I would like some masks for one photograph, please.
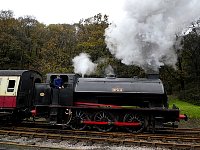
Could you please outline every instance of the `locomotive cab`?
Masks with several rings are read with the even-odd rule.
[[[75,74],[64,74],[52,73],[48,73],[46,77],[46,82],[44,83],[39,83],[35,85],[35,98],[34,100],[35,112],[37,112],[37,116],[43,117],[47,118],[50,123],[53,124],[57,124],[61,122],[66,109],[66,107],[71,107],[73,104],[73,94],[74,88]],[[54,84],[54,80],[57,78],[58,75],[62,80],[62,84],[61,88],[57,88]]]
[[[75,74],[68,74],[49,73],[46,77],[46,82],[44,83],[39,83],[35,85],[35,97],[34,101],[35,111],[37,112],[37,116],[45,116],[48,118],[50,118],[50,122],[53,122],[53,124],[59,122],[58,116],[61,116],[63,116],[62,115],[66,108],[65,107],[74,105],[73,104],[73,96],[74,86]],[[55,80],[57,76],[61,76],[60,77],[62,80],[62,88],[56,88],[56,86],[54,84],[54,78]]]
[[[72,74],[47,74],[46,84],[47,82],[50,86],[52,91],[52,105],[57,105],[68,106],[72,106],[73,102],[73,98],[74,76],[76,75]],[[59,89],[56,88],[53,82],[58,75],[59,75],[62,80],[62,87]]]
[[[47,74],[46,83],[38,84],[36,84],[35,93],[35,105],[51,105],[72,106],[73,102],[73,95],[74,81],[75,75],[73,74],[57,74],[53,73],[55,74]],[[62,80],[62,88],[59,89],[55,87],[54,82],[53,84],[54,79],[59,75]]]

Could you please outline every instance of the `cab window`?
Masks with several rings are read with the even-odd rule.
[[[68,76],[66,75],[60,75],[60,78],[61,78],[63,82],[63,86],[65,87],[65,84],[69,83],[68,82]],[[53,86],[54,86],[53,83],[54,79],[58,76],[57,75],[59,75],[59,74],[55,75],[51,75],[50,78],[50,85]]]

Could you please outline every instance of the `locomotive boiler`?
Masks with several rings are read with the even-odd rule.
[[[117,78],[114,76],[108,76],[104,78],[82,78],[75,74],[55,73],[46,74],[46,82],[41,83],[41,77],[36,76],[35,72],[29,72],[33,75],[28,75],[28,78],[25,86],[30,87],[26,89],[30,97],[26,97],[24,102],[29,102],[29,105],[25,105],[23,108],[13,107],[9,108],[12,110],[11,114],[15,116],[16,110],[22,110],[21,113],[24,112],[24,118],[29,117],[36,117],[45,118],[46,122],[53,125],[61,125],[76,130],[82,130],[86,128],[95,128],[103,132],[112,130],[114,128],[124,128],[130,132],[140,132],[144,130],[153,131],[158,127],[170,126],[175,127],[179,120],[188,118],[184,115],[180,115],[179,109],[175,107],[171,109],[168,108],[168,99],[161,80],[157,78]],[[59,89],[54,86],[53,82],[58,74],[63,80],[63,88]],[[17,93],[16,100],[20,97],[21,90],[20,85],[15,84]],[[0,105],[3,111],[7,109],[2,105]]]

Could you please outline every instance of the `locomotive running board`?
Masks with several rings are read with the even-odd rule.
[[[75,106],[88,107],[105,107],[110,108],[108,107],[113,108],[123,108],[120,106],[114,105],[104,104],[90,103],[79,102],[75,102]]]
[[[123,126],[140,126],[142,125],[138,122],[106,122],[92,121],[81,121],[81,123],[89,125],[108,125]]]

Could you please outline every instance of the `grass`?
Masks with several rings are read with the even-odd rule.
[[[181,113],[181,114],[185,114],[190,118],[200,118],[200,106],[197,106],[187,102],[182,101],[176,98],[170,97],[169,98],[169,106],[171,109],[173,104],[174,104],[180,109]]]

